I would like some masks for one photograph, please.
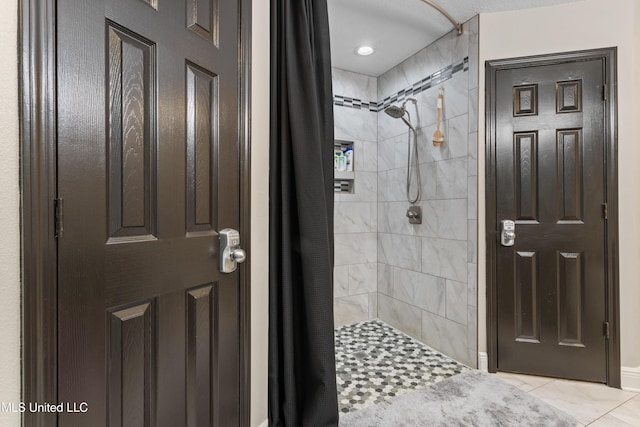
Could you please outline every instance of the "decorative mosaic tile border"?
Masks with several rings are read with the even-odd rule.
[[[359,109],[364,109],[374,112],[378,112],[389,106],[410,96],[416,95],[444,82],[462,72],[468,71],[469,67],[469,57],[466,57],[462,60],[443,68],[405,88],[379,101],[365,101],[360,99],[347,97],[339,95],[334,95],[334,105],[350,108]]]

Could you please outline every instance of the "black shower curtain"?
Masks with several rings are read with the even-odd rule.
[[[333,116],[327,0],[271,0],[271,103],[270,166],[270,293],[269,356],[269,426],[337,426],[338,420],[335,368],[333,306]]]

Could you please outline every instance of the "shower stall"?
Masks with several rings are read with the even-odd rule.
[[[469,367],[477,367],[477,172],[478,16],[463,24],[461,36],[454,30],[379,76],[369,76],[339,69],[333,71],[335,137],[338,143],[353,146],[353,172],[351,186],[335,186],[335,243],[334,308],[336,325],[345,325],[372,319],[378,319]],[[433,146],[432,139],[436,126],[437,95],[441,87],[444,95],[442,123],[444,142],[439,146]],[[421,224],[412,224],[407,210],[411,207],[421,210]]]

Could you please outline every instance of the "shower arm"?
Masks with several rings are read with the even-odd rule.
[[[453,19],[449,13],[440,6],[431,0],[421,0],[422,2],[427,4],[434,8],[444,16],[453,24],[457,31],[457,35],[462,35],[463,31],[462,24],[458,23],[455,19]]]

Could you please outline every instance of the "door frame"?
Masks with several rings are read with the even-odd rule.
[[[57,196],[57,161],[56,35],[56,0],[22,0],[18,13],[18,34],[20,45],[19,64],[20,140],[22,301],[21,347],[21,402],[57,402],[57,249],[54,201]],[[240,76],[239,101],[239,139],[240,225],[247,252],[251,255],[250,216],[250,151],[251,0],[239,0],[240,20],[239,40]],[[241,426],[250,426],[250,258],[239,266],[239,316],[240,380],[239,409]],[[55,426],[58,420],[55,413],[33,414],[27,411],[23,414],[22,426]]]
[[[486,122],[485,167],[486,193],[485,200],[486,226],[486,282],[488,371],[497,372],[497,284],[496,269],[498,232],[497,228],[496,161],[496,71],[548,65],[573,63],[590,60],[604,60],[603,70],[607,86],[604,90],[604,140],[605,195],[608,211],[608,218],[605,224],[606,292],[605,311],[610,327],[610,338],[606,344],[606,361],[607,385],[619,388],[621,380],[619,313],[618,219],[617,141],[617,47],[598,49],[486,61],[485,68],[485,96]]]

